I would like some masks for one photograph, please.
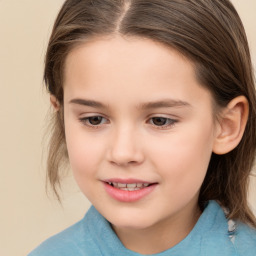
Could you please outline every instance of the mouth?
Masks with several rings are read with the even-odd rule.
[[[109,185],[115,188],[125,191],[136,191],[150,186],[154,184],[152,183],[128,183],[112,182],[107,182],[108,184]]]
[[[156,187],[158,183],[153,183],[135,180],[110,180],[102,182],[104,183],[104,185],[105,189],[108,195],[112,197],[114,199],[121,202],[133,202],[138,201],[152,193]]]

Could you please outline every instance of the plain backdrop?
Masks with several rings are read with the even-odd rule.
[[[0,87],[1,91],[0,98],[0,255],[11,256],[24,256],[42,241],[65,228],[83,217],[90,204],[78,190],[70,173],[64,181],[63,203],[61,207],[53,197],[47,197],[45,190],[45,157],[42,153],[44,140],[43,136],[46,125],[46,116],[49,106],[49,100],[43,88],[42,79],[44,56],[47,43],[55,17],[64,0],[0,0]],[[256,0],[233,0],[244,23],[251,48],[254,65],[256,62]],[[256,182],[252,179],[252,189],[250,195],[251,206],[256,210]]]

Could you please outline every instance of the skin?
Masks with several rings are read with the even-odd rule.
[[[66,59],[64,83],[64,116],[66,140],[70,163],[75,178],[81,190],[101,214],[111,223],[114,230],[126,248],[142,254],[158,253],[174,246],[186,237],[197,221],[201,213],[198,206],[198,197],[200,188],[205,176],[212,152],[216,148],[220,147],[222,130],[221,126],[214,120],[212,95],[196,80],[193,64],[187,59],[174,50],[148,39],[114,36],[106,38],[99,38],[82,44],[71,51]],[[121,202],[112,198],[104,189],[104,181],[115,178],[142,180],[157,184],[152,192],[136,202]],[[99,115],[100,119],[88,119]],[[159,104],[147,104],[157,102]],[[163,119],[151,119],[158,117]]]

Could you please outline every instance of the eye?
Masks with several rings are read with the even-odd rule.
[[[108,122],[107,119],[101,116],[90,116],[92,117],[87,117],[79,119],[82,123],[88,126],[93,126],[91,127],[95,126],[95,127],[99,126]]]
[[[160,127],[168,127],[173,125],[178,121],[173,119],[162,117],[154,117],[150,119],[149,123],[155,126]]]

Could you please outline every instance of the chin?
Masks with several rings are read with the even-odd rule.
[[[156,221],[156,217],[155,219],[154,216],[149,216],[149,215],[144,213],[144,214],[134,211],[115,212],[115,214],[113,214],[113,210],[110,214],[103,215],[113,226],[118,228],[133,229],[138,230],[145,229],[154,225]]]

